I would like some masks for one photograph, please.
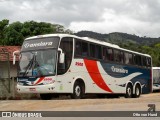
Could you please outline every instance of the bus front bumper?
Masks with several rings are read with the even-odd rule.
[[[20,93],[57,93],[56,89],[55,91],[55,86],[53,84],[49,84],[47,85],[43,85],[31,86],[27,86],[17,85],[17,92]]]

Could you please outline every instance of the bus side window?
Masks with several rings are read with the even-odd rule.
[[[144,67],[147,67],[147,58],[146,57],[142,57],[142,62]]]
[[[107,48],[107,52],[106,50],[107,53],[106,54],[108,55],[106,56],[109,61],[113,61],[113,50],[111,48]]]
[[[131,64],[132,66],[133,62],[133,55],[130,53],[125,52],[124,55],[124,63],[127,64]]]
[[[119,50],[114,50],[114,61],[116,62],[120,62],[121,61],[120,52]]]
[[[82,45],[80,40],[79,42],[76,38],[75,50],[75,52],[76,50],[75,55],[80,55],[81,57],[82,53]]]
[[[121,51],[120,54],[120,63],[124,63],[124,52]]]
[[[102,59],[102,53],[101,46],[97,45],[96,45],[95,58],[100,59]]]
[[[133,54],[133,61],[134,65],[138,65],[136,63],[136,56],[137,55]]]
[[[129,64],[133,64],[133,55],[129,53],[128,55],[129,59]]]
[[[147,67],[151,67],[151,58],[148,58],[147,56]]]
[[[95,49],[96,49],[94,44],[90,44],[90,57],[94,58],[95,56]]]
[[[129,54],[126,52],[124,52],[124,62],[125,64],[129,64]]]
[[[103,60],[107,61],[105,60],[107,60],[106,54],[107,48],[103,47]]]
[[[134,57],[134,61],[135,65],[142,66],[142,59],[140,55],[136,55],[135,53]]]
[[[86,42],[82,42],[82,56],[87,57],[89,55],[88,52],[89,51],[88,48],[88,43]]]
[[[141,66],[142,66],[142,59],[140,55],[137,56],[138,60],[138,65]]]
[[[102,53],[101,46],[90,43],[90,57],[91,57],[95,59],[102,59]]]

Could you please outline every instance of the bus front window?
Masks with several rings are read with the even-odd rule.
[[[47,49],[49,50],[45,49],[47,50],[40,50],[34,51],[22,52],[21,55],[19,65],[19,76],[34,76],[38,77],[43,76],[55,75],[56,56],[56,54],[57,50],[53,49]]]

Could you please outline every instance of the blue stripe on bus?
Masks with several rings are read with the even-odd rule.
[[[138,81],[141,83],[142,86],[143,84],[142,93],[150,93],[151,89],[151,82],[150,71],[152,70],[145,68],[140,68],[135,66],[131,66],[116,64],[101,62],[100,63],[105,72],[109,75],[115,78],[122,78],[137,72],[143,73],[135,77],[130,80],[127,81],[131,81],[133,84]],[[118,86],[122,86],[122,87],[126,85],[123,84]]]

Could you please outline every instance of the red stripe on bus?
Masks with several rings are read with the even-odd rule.
[[[89,74],[92,79],[97,85],[98,86],[102,89],[109,92],[113,92],[112,91],[107,85],[104,81],[99,71],[98,67],[97,62],[92,60],[88,60],[84,59],[84,62],[86,67]]]
[[[40,77],[40,79],[33,85],[35,85],[41,82],[45,77]]]

